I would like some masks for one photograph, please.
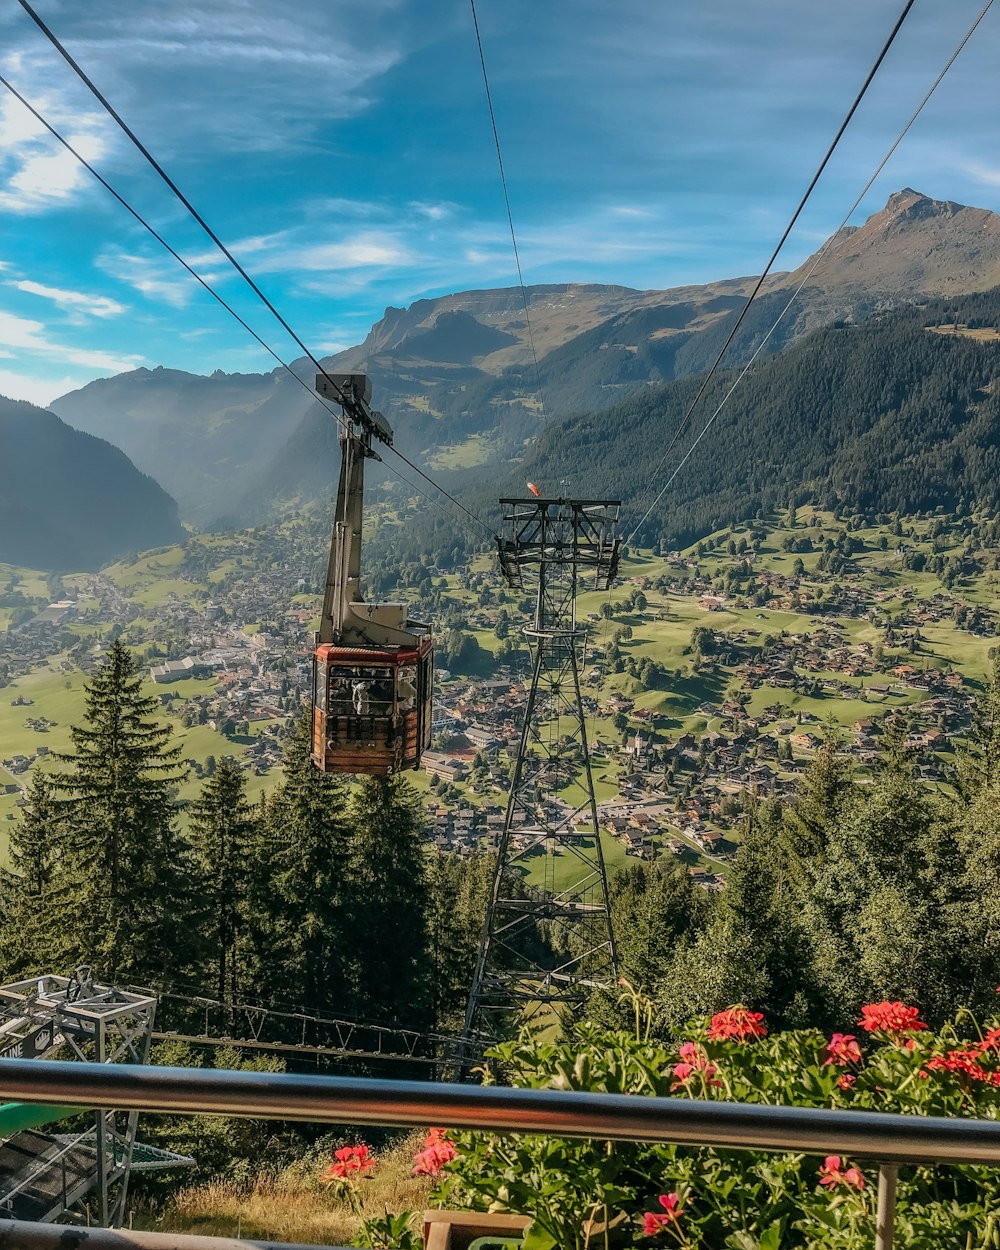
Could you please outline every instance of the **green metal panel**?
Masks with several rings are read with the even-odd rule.
[[[40,1127],[53,1122],[66,1119],[73,1115],[80,1113],[83,1109],[74,1107],[46,1106],[16,1103],[0,1104],[0,1140],[8,1138],[21,1131]]]

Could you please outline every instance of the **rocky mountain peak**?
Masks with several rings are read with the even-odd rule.
[[[940,295],[989,289],[1000,284],[1000,216],[986,209],[962,205],[952,201],[933,199],[908,186],[890,195],[884,208],[871,215],[861,227],[841,230],[831,239],[814,267],[815,256],[781,283],[794,283],[811,271],[810,284],[831,292],[864,289],[876,298],[886,294],[904,298],[917,294]]]

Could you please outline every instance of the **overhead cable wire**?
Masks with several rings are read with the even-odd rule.
[[[470,0],[470,4],[483,78],[488,109],[495,145],[500,176],[524,312],[528,339],[534,365],[537,391],[543,419],[546,414],[538,361],[531,326],[526,289],[523,277],[498,129],[495,116],[491,90],[477,14],[475,0]]]
[[[285,369],[315,398],[322,402],[322,397],[318,396],[291,368],[242,317],[172,246],[100,173],[27,99],[8,79],[0,75],[0,82],[34,117],[118,202],[258,343],[281,366]],[[346,423],[334,409],[328,409],[346,428]]]
[[[114,198],[198,283],[213,299],[231,315],[288,374],[346,430],[349,425],[340,413],[309,385],[247,322],[218,291],[183,258],[176,250],[103,176],[28,100],[7,78],[0,74],[0,84],[29,111],[32,115]],[[451,520],[454,516],[439,501],[387,462],[385,468],[406,485],[422,496]]]
[[[26,0],[17,0],[22,8],[93,95],[188,212],[333,389],[334,394],[340,394],[340,388],[301,338],[205,219],[84,70],[72,56],[54,33]],[[387,448],[449,500],[467,516],[492,536],[493,532],[487,524],[410,460],[405,454],[389,444]]]
[[[807,271],[737,377],[683,457],[625,541],[627,545],[659,502],[663,495],[676,478],[753,365],[797,298],[827,254],[833,240],[848,224],[854,213],[901,143],[991,7],[994,0],[987,1],[959,44],[898,135],[833,233],[814,256]]]
[[[643,496],[651,489],[671,451],[684,431],[756,298],[819,180],[826,168],[916,0],[907,0],[902,10],[834,136],[772,253],[721,348],[703,379],[696,394],[674,432],[651,475]]]
[[[628,545],[675,480],[753,365],[803,289],[827,255],[834,239],[849,223],[851,218],[900,145],[992,6],[993,0],[987,1],[879,163],[835,230],[815,255],[805,274],[752,354],[685,454],[624,542]]]

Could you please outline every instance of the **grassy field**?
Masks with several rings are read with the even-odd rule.
[[[349,1245],[360,1231],[360,1220],[349,1201],[318,1180],[330,1158],[316,1150],[301,1163],[273,1177],[264,1170],[254,1183],[246,1185],[217,1181],[182,1188],[161,1207],[137,1206],[132,1224],[135,1228],[154,1232],[324,1245]],[[388,1148],[378,1151],[375,1171],[357,1187],[364,1214],[371,1219],[387,1211],[420,1211],[427,1205],[432,1179],[411,1176],[413,1156],[421,1149],[423,1132],[407,1135]],[[351,1130],[331,1145],[329,1153],[342,1144],[354,1144],[358,1138],[357,1130]]]
[[[525,880],[530,884],[539,887],[545,886],[557,892],[567,888],[579,881],[585,869],[579,858],[571,852],[559,852],[552,854],[540,851],[519,862],[526,867]],[[610,875],[630,862],[638,862],[627,855],[625,849],[617,840],[602,831],[601,844],[606,867]],[[583,841],[583,845],[593,854],[593,839]]]
[[[487,462],[491,453],[491,445],[483,434],[474,434],[461,443],[440,448],[428,462],[433,469],[455,469],[476,467]]]

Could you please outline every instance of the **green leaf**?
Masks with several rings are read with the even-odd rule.
[[[524,1250],[555,1250],[557,1243],[554,1237],[547,1231],[542,1229],[535,1220],[527,1229],[523,1244]]]

